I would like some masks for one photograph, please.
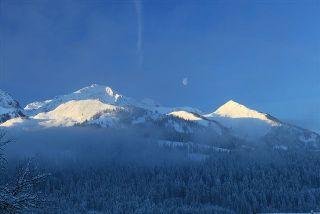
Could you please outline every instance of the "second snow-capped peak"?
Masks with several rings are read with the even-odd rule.
[[[273,125],[276,125],[279,121],[275,118],[269,115],[249,108],[239,103],[232,100],[231,100],[226,103],[220,107],[214,112],[206,116],[216,116],[234,118],[241,118],[256,119],[264,121]]]

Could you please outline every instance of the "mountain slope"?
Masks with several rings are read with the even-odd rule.
[[[217,122],[211,119],[206,118],[201,115],[201,111],[188,107],[182,107],[172,108],[164,107],[148,98],[140,101],[121,95],[108,87],[95,84],[76,91],[70,94],[59,96],[49,100],[28,104],[25,108],[28,118],[10,120],[1,125],[5,127],[13,127],[25,129],[38,129],[54,127],[83,126],[91,126],[104,128],[123,129],[130,129],[142,135],[166,140],[189,141],[195,141],[206,133],[211,133],[206,137],[209,143],[218,142],[227,142],[231,137],[227,129]]]
[[[10,119],[18,117],[23,117],[24,115],[20,106],[18,102],[11,97],[8,93],[0,89],[0,124]]]
[[[205,115],[205,117],[214,119],[230,129],[232,134],[247,141],[256,143],[261,141],[272,146],[277,147],[280,145],[287,145],[284,147],[309,147],[320,148],[320,137],[317,133],[283,122],[276,118],[268,114],[257,111],[231,100],[220,107],[212,113]]]
[[[32,115],[31,116],[35,115],[39,113],[46,112],[53,110],[59,106],[60,105],[73,100],[99,100],[104,103],[113,104],[115,104],[122,101],[123,99],[122,95],[119,94],[115,92],[109,87],[102,86],[95,84],[93,84],[93,85],[83,88],[74,92],[70,94],[59,96],[56,97],[52,99],[38,102],[34,102],[27,105],[24,109],[28,115]]]
[[[320,138],[318,134],[283,122],[273,116],[249,108],[232,100],[226,103],[210,114],[203,114],[198,110],[190,107],[176,108],[172,108],[164,107],[154,101],[147,99],[140,101],[122,95],[116,92],[109,87],[94,84],[76,91],[72,93],[56,97],[49,100],[28,104],[25,108],[28,117],[14,118],[18,116],[23,116],[21,110],[17,103],[10,97],[2,95],[3,99],[1,107],[6,109],[1,112],[9,111],[18,113],[7,118],[5,123],[0,124],[3,127],[17,127],[25,129],[38,129],[54,127],[85,126],[116,129],[121,129],[132,130],[141,136],[163,140],[182,142],[190,142],[201,143],[228,149],[243,146],[270,146],[273,148],[320,148]]]
[[[272,125],[277,125],[280,121],[275,118],[274,118],[269,115],[249,108],[232,100],[231,100],[226,103],[217,109],[213,114],[218,115],[222,117],[237,118],[246,118],[257,119],[263,121]]]
[[[80,123],[84,123],[86,121],[92,120],[102,114],[111,114],[119,108],[110,104],[105,104],[98,100],[73,100],[67,102],[60,105],[52,111],[40,113],[33,117],[34,119],[43,120],[42,125],[50,127],[57,126],[73,126]]]

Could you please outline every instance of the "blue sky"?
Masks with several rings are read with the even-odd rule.
[[[59,94],[64,94],[94,83],[108,85],[125,95],[137,98],[151,98],[165,105],[172,106],[193,106],[208,112],[230,99],[289,120],[304,121],[313,124],[320,120],[320,26],[320,0],[298,1],[214,1],[181,0],[179,1],[159,0],[114,1],[88,0],[66,1],[24,0],[1,0],[0,34],[1,42],[0,88],[9,92],[24,105],[30,101],[46,99]],[[188,83],[185,87],[181,80],[188,77]]]

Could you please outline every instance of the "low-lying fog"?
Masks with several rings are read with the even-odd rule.
[[[102,164],[106,161],[135,161],[148,164],[155,162],[169,160],[176,160],[183,157],[182,152],[176,151],[169,151],[159,147],[157,141],[146,138],[142,138],[135,130],[117,131],[104,129],[86,128],[81,127],[77,128],[61,128],[49,129],[38,131],[13,131],[7,132],[7,137],[13,141],[5,146],[5,153],[9,163],[17,161],[22,161],[28,158],[34,158],[43,161],[49,161],[56,164],[67,164],[65,161],[76,163]]]

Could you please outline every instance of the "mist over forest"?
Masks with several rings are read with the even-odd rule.
[[[14,137],[14,142],[5,145],[5,152],[8,162],[5,176],[2,176],[1,183],[4,184],[17,177],[17,170],[30,160],[31,177],[38,174],[48,174],[45,179],[32,187],[31,191],[45,199],[35,207],[23,211],[27,213],[149,213],[245,213],[270,212],[306,212],[319,210],[320,190],[320,159],[317,151],[290,151],[260,149],[252,151],[243,150],[228,152],[219,151],[207,152],[205,158],[195,158],[190,155],[190,149],[179,147],[161,146],[151,139],[143,138],[136,132],[131,131],[121,132],[109,132],[105,130],[88,128],[79,128],[61,129],[57,128],[36,132],[17,132],[13,135],[7,132],[7,136]]]

